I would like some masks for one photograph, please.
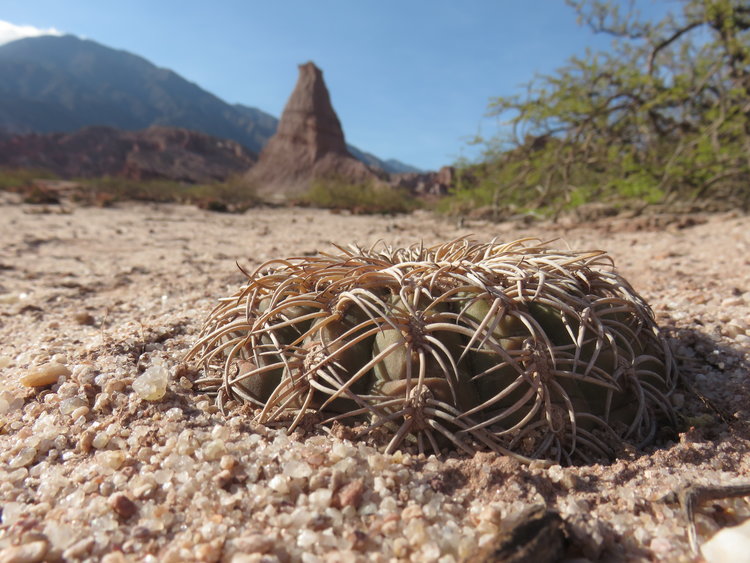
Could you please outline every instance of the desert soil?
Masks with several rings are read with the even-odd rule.
[[[64,560],[69,561],[442,561],[482,560],[520,513],[538,504],[560,513],[566,559],[699,561],[688,546],[687,521],[675,495],[686,485],[730,485],[750,482],[750,368],[750,217],[736,214],[618,218],[583,224],[456,222],[423,212],[397,217],[354,216],[307,209],[256,209],[240,215],[217,214],[186,206],[127,204],[108,209],[22,205],[10,194],[0,196],[0,561]],[[393,245],[432,244],[467,235],[483,240],[537,237],[580,249],[602,248],[613,256],[619,270],[649,302],[678,355],[682,372],[694,391],[681,390],[672,398],[683,414],[676,434],[666,429],[660,443],[644,451],[627,448],[615,462],[571,467],[528,465],[494,454],[422,456],[404,450],[388,456],[366,441],[351,441],[312,426],[287,437],[283,429],[258,426],[248,409],[235,409],[223,417],[209,398],[192,389],[199,372],[182,361],[218,298],[233,294],[244,281],[236,263],[251,269],[268,259],[330,249],[329,243],[369,245],[381,239]],[[703,503],[697,517],[698,540],[704,543],[720,528],[750,515],[747,498]],[[165,396],[147,401],[132,384],[145,372],[169,377]]]

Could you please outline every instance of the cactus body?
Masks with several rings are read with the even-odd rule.
[[[674,419],[669,397],[678,379],[674,360],[647,304],[614,269],[611,260],[602,251],[582,252],[560,251],[526,240],[503,244],[459,240],[431,248],[340,249],[340,253],[270,262],[248,276],[248,284],[212,312],[195,347],[188,354],[203,363],[206,375],[200,382],[207,390],[216,390],[220,409],[230,397],[260,406],[259,421],[268,423],[293,413],[292,430],[308,411],[328,413],[327,421],[350,417],[393,432],[387,451],[412,442],[421,450],[454,447],[470,453],[482,447],[523,458],[550,458],[563,462],[611,457],[621,441],[643,446],[653,439],[659,419]]]

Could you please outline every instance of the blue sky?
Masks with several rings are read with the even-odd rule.
[[[576,13],[561,0],[254,0],[177,1],[131,0],[119,3],[99,0],[0,0],[0,19],[15,26],[30,26],[22,35],[38,29],[70,33],[137,54],[162,67],[169,68],[226,101],[257,107],[279,117],[297,79],[297,65],[311,59],[321,68],[348,142],[382,158],[394,158],[424,169],[436,169],[461,157],[473,158],[477,152],[466,141],[477,134],[490,135],[497,131],[497,122],[484,117],[490,97],[520,93],[535,73],[551,73],[572,55],[583,53],[586,47],[605,49],[611,40],[576,24]],[[674,0],[641,1],[644,14],[657,13],[677,4]],[[0,42],[16,28],[0,25]]]

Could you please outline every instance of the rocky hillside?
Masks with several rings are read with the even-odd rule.
[[[0,129],[8,133],[30,133],[73,132],[88,126],[96,125],[134,131],[156,125],[176,127],[198,131],[216,137],[234,140],[257,154],[275,132],[278,122],[276,118],[255,108],[229,104],[170,70],[158,67],[136,55],[72,36],[43,36],[18,40],[0,47]],[[384,161],[352,146],[351,152],[362,161],[390,172],[410,171],[411,167],[395,161]]]
[[[59,133],[16,135],[0,140],[0,166],[27,168],[48,170],[64,178],[83,178],[115,176],[139,180],[166,179],[191,183],[202,183],[226,180],[229,176],[243,174],[257,159],[256,155],[237,142],[218,138],[184,129],[154,126],[141,131],[123,131],[109,127],[86,127],[71,134]]]

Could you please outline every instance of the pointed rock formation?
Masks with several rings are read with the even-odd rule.
[[[335,178],[358,183],[378,180],[376,173],[351,155],[347,150],[341,125],[332,105],[321,71],[311,62],[299,66],[299,78],[294,90],[285,107],[276,132],[262,151],[257,164],[250,169],[246,176],[246,180],[260,196],[272,201],[281,201],[297,198],[310,188],[313,181],[318,178]]]

